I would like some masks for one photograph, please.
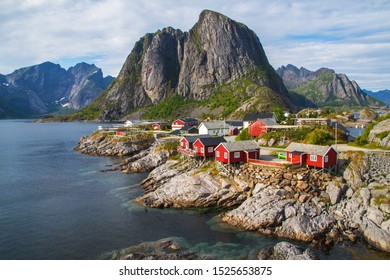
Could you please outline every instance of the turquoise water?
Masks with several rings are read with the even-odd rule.
[[[184,211],[164,209],[146,209],[131,201],[144,192],[138,184],[147,174],[124,174],[120,172],[100,172],[119,159],[83,155],[73,150],[80,137],[92,133],[99,125],[94,123],[36,123],[20,120],[2,120],[0,124],[0,259],[98,259],[101,254],[140,243],[175,236],[183,239],[191,250],[210,254],[220,259],[236,259],[247,258],[254,249],[274,245],[279,239],[231,229],[218,224],[217,213],[213,211]],[[389,257],[359,244],[351,247],[336,246],[329,252],[318,252],[323,258],[338,259],[385,258]]]

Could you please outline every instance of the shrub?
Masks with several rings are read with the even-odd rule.
[[[328,143],[328,142],[331,138],[330,134],[326,131],[318,129],[315,129],[315,130],[309,133],[306,138],[305,142],[312,144],[320,145],[324,145]]]
[[[244,128],[236,138],[236,141],[250,140],[251,138],[251,136],[249,134],[248,128],[245,128],[245,130]]]

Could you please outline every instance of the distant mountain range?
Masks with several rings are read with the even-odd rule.
[[[19,69],[8,75],[0,75],[0,118],[9,118],[38,117],[43,115],[61,112],[69,112],[81,109],[89,104],[112,82],[114,78],[110,76],[104,77],[101,69],[92,64],[80,63],[66,70],[59,65],[51,62],[46,62],[41,64]]]
[[[302,67],[298,69],[296,66],[289,64],[289,65],[280,67],[276,71],[283,80],[284,83],[289,90],[305,97],[318,106],[358,106],[362,107],[371,106],[384,106],[384,103],[370,96],[362,90],[356,82],[351,80],[344,74],[337,74],[334,70],[326,68],[322,68],[316,71],[311,71]]]
[[[371,96],[387,104],[388,107],[390,107],[390,90],[382,90],[375,92],[364,89],[362,90]]]

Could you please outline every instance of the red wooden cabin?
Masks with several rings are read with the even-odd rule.
[[[193,149],[196,151],[198,156],[205,157],[214,157],[215,153],[214,149],[221,143],[227,142],[226,141],[225,139],[221,137],[213,138],[209,137],[211,138],[199,138],[195,141],[193,145]]]
[[[263,134],[268,132],[270,126],[274,126],[279,125],[272,119],[259,119],[249,125],[248,130],[250,136],[253,137],[257,137]]]
[[[183,119],[178,119],[173,122],[172,125],[172,130],[178,130],[183,128],[184,127],[189,127],[198,126],[198,121],[197,119],[189,118],[181,118]]]
[[[329,146],[325,146],[306,144],[296,143],[292,142],[286,149],[286,160],[293,164],[300,165],[305,165],[320,168],[326,168],[333,167],[337,165],[337,152],[333,147]]]
[[[245,162],[248,162],[248,159],[258,159],[260,156],[260,148],[256,142],[252,140],[248,140],[250,141],[230,142],[222,143],[218,145],[215,149],[215,157],[217,161],[223,162],[229,164]]]
[[[153,124],[153,129],[156,130],[164,130],[168,128],[168,124],[164,122],[157,122]]]
[[[181,138],[179,142],[181,146],[177,147],[178,152],[182,153],[183,154],[193,156],[197,155],[195,151],[192,149],[194,149],[193,145],[196,140],[200,138],[204,138],[211,137],[208,135],[197,135],[193,136],[186,136]]]

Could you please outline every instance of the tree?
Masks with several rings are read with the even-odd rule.
[[[284,110],[281,108],[274,108],[273,111],[276,117],[276,119],[278,122],[279,123],[285,120],[286,119],[284,115]]]
[[[245,130],[244,128],[236,138],[237,141],[240,141],[252,139],[251,138],[249,134],[248,128],[245,128]]]
[[[306,142],[312,144],[320,145],[324,145],[328,143],[328,142],[331,138],[330,134],[326,131],[324,131],[320,129],[315,129],[315,130],[309,133],[306,138]]]

